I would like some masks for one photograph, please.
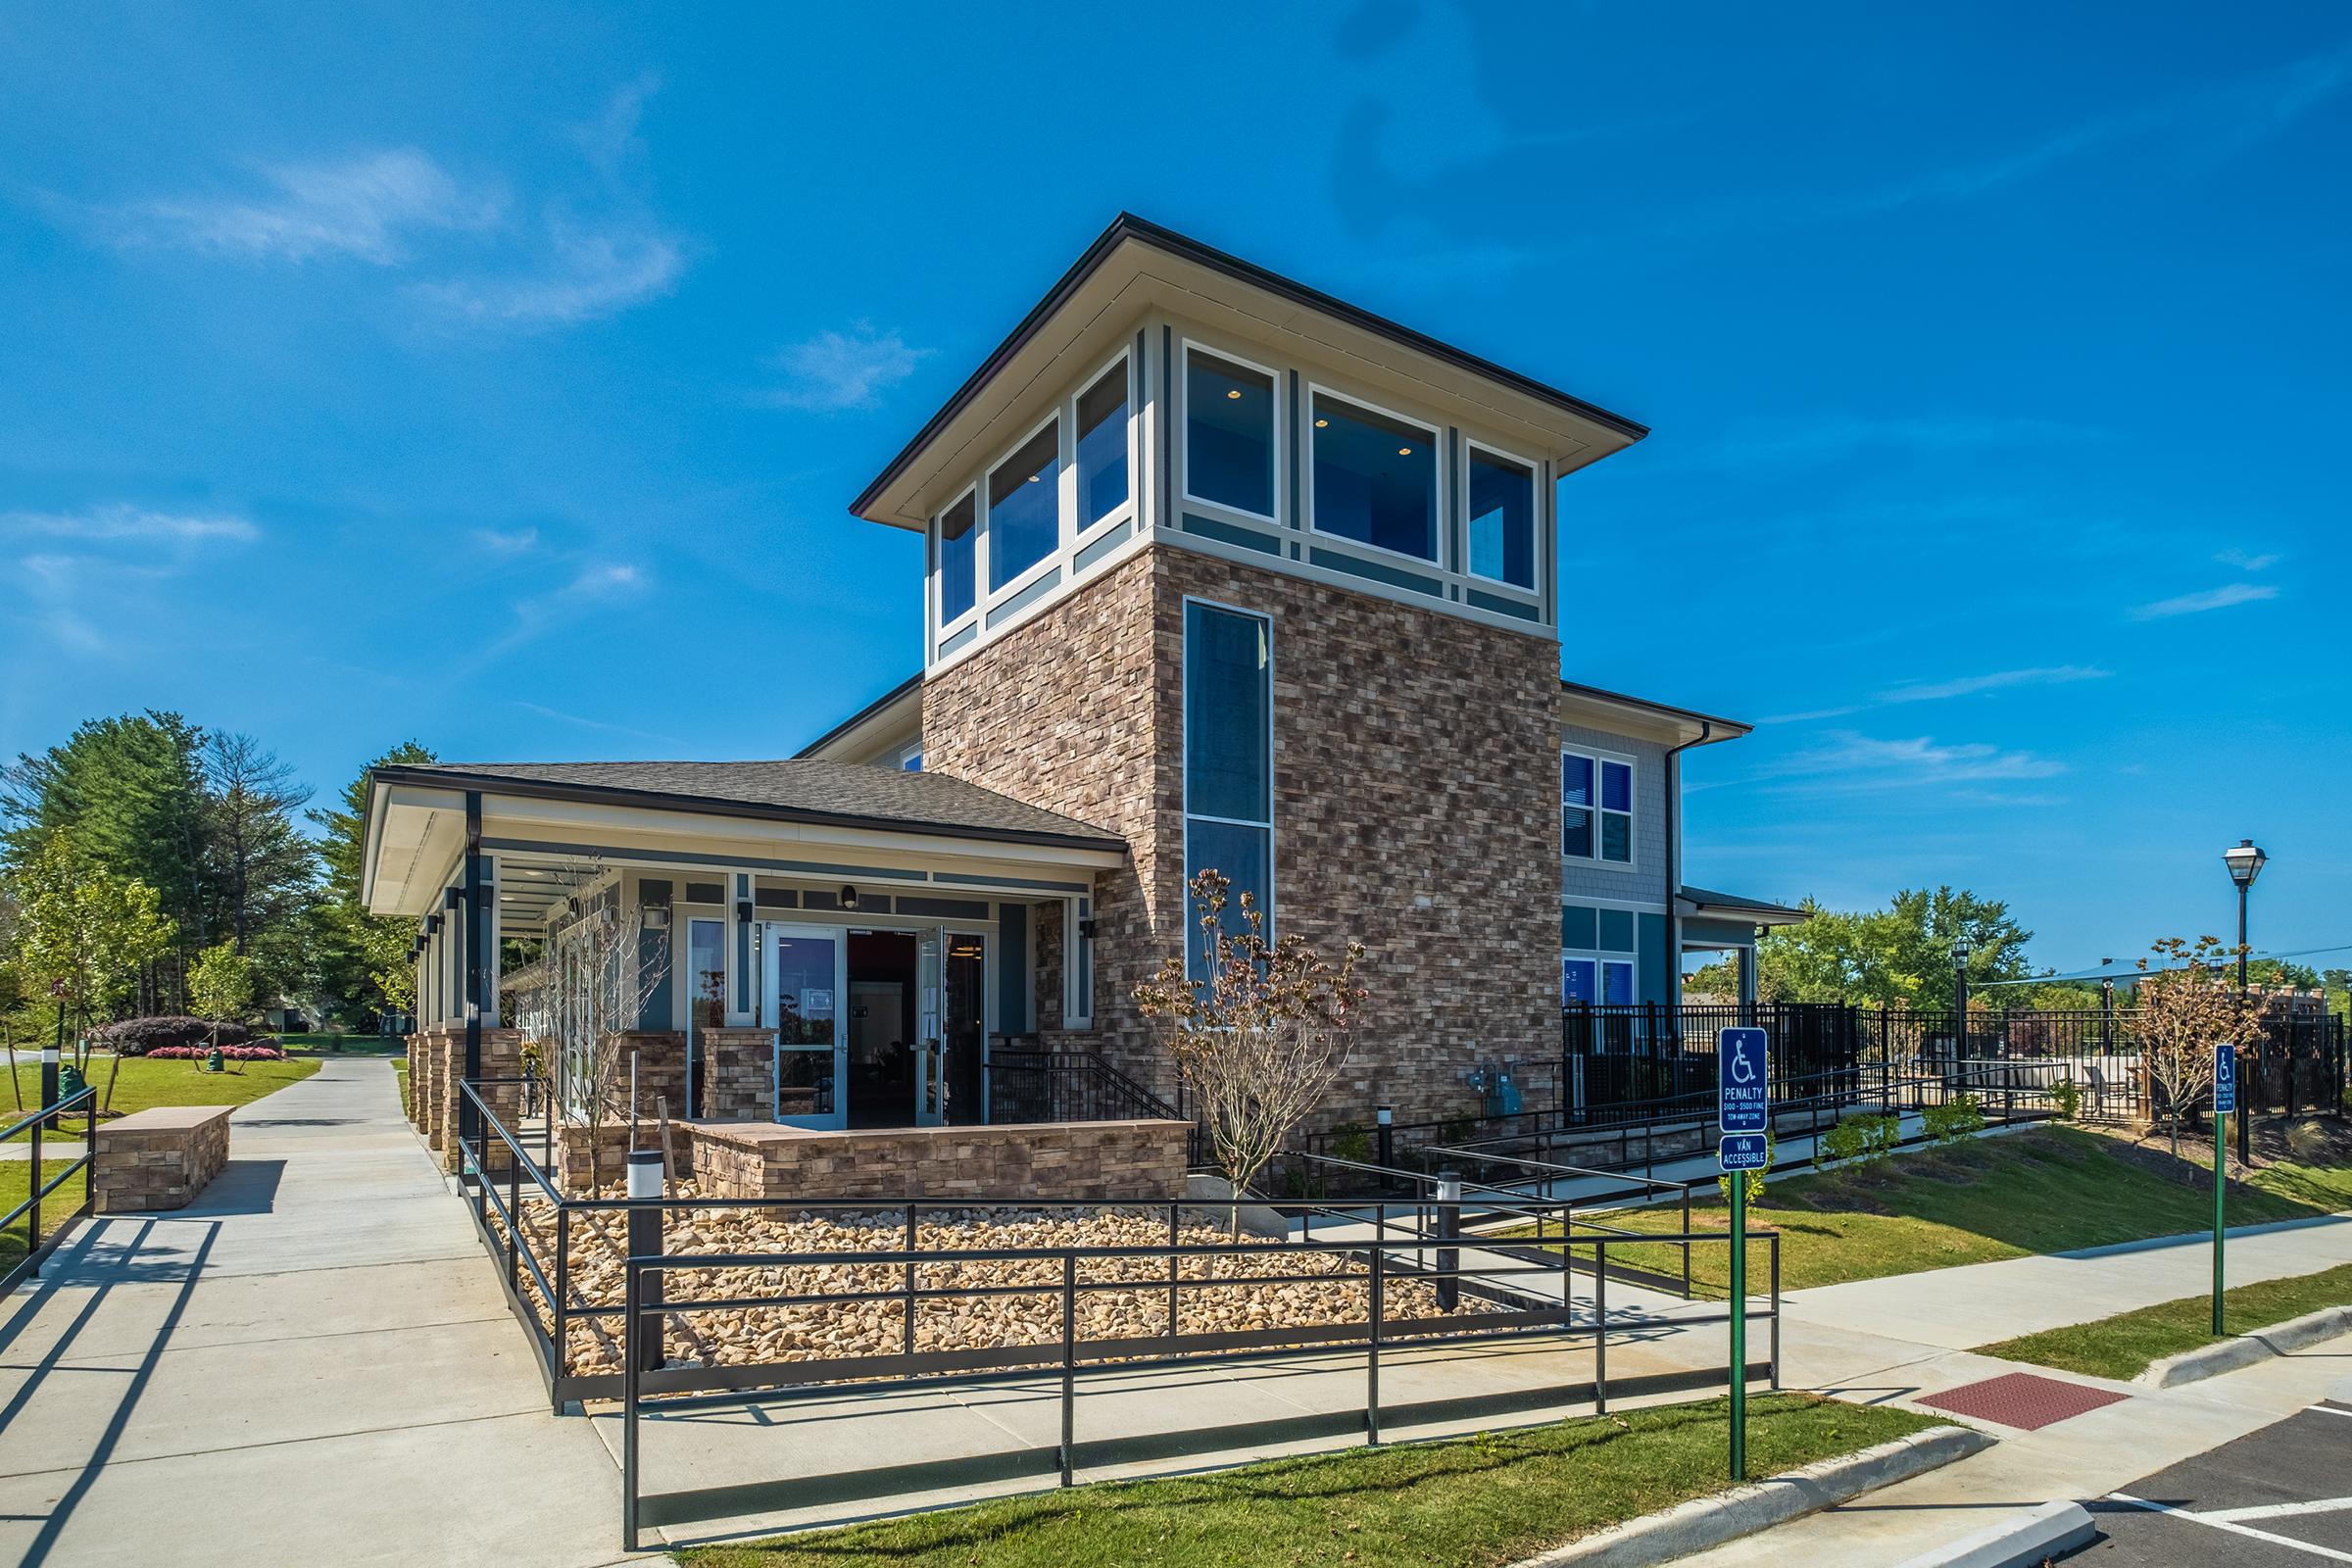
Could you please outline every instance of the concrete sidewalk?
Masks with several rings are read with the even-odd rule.
[[[234,1111],[231,1164],[192,1207],[174,1213],[86,1221],[43,1272],[0,1304],[0,1558],[30,1564],[250,1565],[301,1561],[469,1565],[485,1561],[582,1568],[618,1557],[615,1474],[587,1422],[553,1418],[523,1335],[507,1310],[466,1215],[402,1116],[389,1063],[328,1059],[318,1074]]]

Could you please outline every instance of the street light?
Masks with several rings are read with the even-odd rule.
[[[2237,977],[2239,990],[2244,991],[2248,984],[2247,938],[2248,894],[2267,861],[2267,854],[2249,839],[2241,839],[2240,844],[2226,851],[2224,857],[2230,878],[2237,888],[2239,905]]]
[[[1967,967],[1971,951],[1967,938],[1963,936],[1955,940],[1950,952],[1954,972],[1955,1022],[1955,1057],[1965,1056],[1967,1040],[1968,975]]]

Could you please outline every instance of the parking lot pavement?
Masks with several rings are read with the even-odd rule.
[[[2065,1560],[2090,1568],[2202,1568],[2225,1563],[2236,1568],[2306,1568],[2322,1563],[2352,1563],[2352,1400],[2329,1399],[2210,1451],[2138,1480],[2088,1506],[2104,1538]]]

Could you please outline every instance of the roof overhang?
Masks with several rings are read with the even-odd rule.
[[[825,760],[860,761],[882,741],[919,733],[922,713],[922,672],[918,672],[839,723],[796,753],[796,758]]]
[[[1562,681],[1560,714],[1563,722],[1647,739],[1673,746],[1696,746],[1738,739],[1752,732],[1752,724],[1588,686]]]
[[[1370,385],[1390,387],[1429,405],[1470,407],[1482,422],[1527,455],[1551,460],[1563,473],[1632,445],[1648,432],[1644,425],[1150,221],[1122,213],[853,503],[850,511],[868,520],[918,530],[954,497],[950,493],[1074,382],[1115,352],[1144,311],[1156,307],[1249,338],[1293,347],[1307,361],[1332,364]]]
[[[1738,897],[1709,890],[1685,886],[1678,893],[1674,907],[1678,916],[1728,920],[1762,926],[1785,926],[1800,923],[1812,917],[1807,910],[1767,901]]]
[[[873,869],[908,886],[936,875],[957,887],[1019,887],[1061,877],[1090,882],[1094,872],[1125,863],[1125,847],[1102,839],[900,823],[645,792],[381,769],[371,776],[362,864],[362,903],[374,915],[418,917],[433,910],[457,877],[466,848],[467,795],[479,796],[482,839],[492,851],[539,860],[740,868],[765,874],[858,880],[842,871]]]

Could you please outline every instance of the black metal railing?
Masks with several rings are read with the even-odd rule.
[[[91,1212],[94,1205],[94,1160],[99,1100],[94,1088],[89,1087],[24,1115],[0,1131],[0,1145],[27,1134],[27,1197],[0,1218],[0,1233],[5,1233],[22,1219],[25,1225],[25,1249],[22,1257],[0,1262],[0,1295],[32,1276],[66,1234],[72,1222]],[[86,1116],[82,1152],[52,1175],[44,1173],[44,1129],[63,1131],[63,1118],[79,1112]],[[77,1173],[82,1176],[80,1200],[62,1216],[51,1197]]]
[[[986,1061],[989,1120],[991,1124],[1151,1119],[1192,1120],[1182,1104],[1183,1092],[1180,1084],[1177,1103],[1173,1104],[1103,1058],[1099,1053],[1088,1051],[1016,1051],[995,1048]]]

